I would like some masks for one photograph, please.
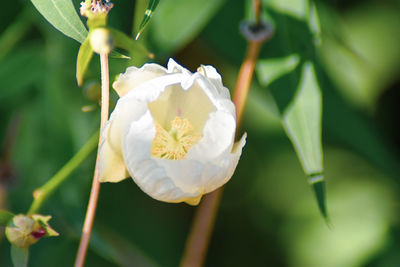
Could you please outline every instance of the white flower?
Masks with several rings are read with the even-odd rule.
[[[234,144],[236,126],[235,107],[231,100],[228,89],[223,86],[220,76],[212,66],[202,66],[193,74],[170,58],[167,69],[155,64],[145,64],[142,68],[129,67],[124,74],[121,74],[113,86],[121,97],[118,102],[107,123],[102,130],[103,141],[99,150],[99,170],[101,182],[118,182],[130,176],[142,190],[155,199],[167,202],[185,202],[197,206],[203,194],[211,192],[225,184],[233,174],[245,143],[245,134],[238,143]]]

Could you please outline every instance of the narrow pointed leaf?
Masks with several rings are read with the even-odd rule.
[[[14,214],[8,211],[4,210],[0,210],[0,225],[3,226],[7,226],[9,222],[14,216]]]
[[[321,43],[321,30],[319,17],[317,9],[315,3],[311,0],[309,0],[309,6],[306,18],[310,29],[314,37],[314,44],[316,45],[320,45]]]
[[[26,267],[28,266],[28,262],[29,252],[28,248],[20,248],[13,245],[11,245],[11,259],[13,263],[14,267]]]
[[[114,50],[112,52],[111,50],[110,57],[120,59],[131,59],[131,57],[125,55],[118,52]]]
[[[314,176],[310,176],[309,181],[312,186],[317,200],[318,208],[328,224],[329,224],[329,220],[328,215],[326,204],[326,183],[324,179],[323,175],[312,175]]]
[[[289,73],[294,70],[297,66],[300,60],[299,56],[297,54],[293,54],[286,57],[280,58],[270,58],[258,61],[257,66],[257,72],[260,83],[267,86],[277,79]]]
[[[144,17],[139,27],[138,33],[137,34],[135,38],[137,41],[143,31],[150,20],[159,2],[159,0],[150,0],[148,6],[146,10],[145,9]]]
[[[303,167],[307,175],[318,173],[322,173],[322,161],[321,138],[321,96],[319,88],[312,63],[305,63],[303,66],[302,75],[299,88],[294,100],[284,115],[283,122],[285,129],[295,148],[300,158]]]
[[[77,58],[76,75],[77,82],[79,86],[81,86],[83,81],[83,78],[89,64],[94,52],[91,46],[89,38],[87,38],[82,44],[79,50]]]
[[[30,0],[33,4],[46,20],[58,30],[67,36],[76,40],[81,43],[86,39],[88,33],[82,22],[79,17],[73,5],[71,0]]]
[[[292,142],[294,146],[305,172],[311,179],[313,186],[322,215],[327,219],[326,205],[325,200],[325,191],[321,189],[322,183],[324,181],[323,172],[323,164],[321,142],[321,115],[322,111],[321,94],[312,63],[306,62],[303,66],[300,83],[294,101],[283,115],[283,124],[288,136]]]
[[[144,55],[147,57],[151,56],[150,55],[149,51],[142,45],[137,42],[124,33],[120,31],[115,29],[109,28],[114,40],[114,45],[117,47],[127,50],[130,54],[132,56],[138,55],[142,56]]]

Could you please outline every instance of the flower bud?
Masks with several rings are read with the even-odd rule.
[[[113,47],[113,39],[111,34],[109,30],[104,28],[98,28],[93,30],[90,34],[90,43],[92,48],[96,53],[101,54],[106,54],[110,53]]]
[[[56,236],[59,234],[49,226],[47,222],[50,220],[51,216],[33,215],[25,215],[22,214],[14,216],[14,217],[6,228],[5,232],[6,236],[10,243],[18,247],[22,248],[26,248],[36,243],[40,238],[50,236]]]

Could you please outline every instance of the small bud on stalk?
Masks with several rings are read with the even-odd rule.
[[[5,232],[9,242],[17,247],[22,248],[27,248],[34,244],[38,241],[43,237],[58,236],[58,233],[51,228],[48,224],[48,222],[51,218],[51,216],[33,215],[25,215],[22,214],[14,216],[14,217],[6,228]]]
[[[90,43],[92,47],[93,51],[94,51],[99,54],[106,54],[110,53],[113,47],[113,39],[111,34],[109,30],[105,28],[97,28],[92,31],[90,35]]]

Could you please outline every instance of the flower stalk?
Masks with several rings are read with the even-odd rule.
[[[97,168],[98,161],[98,157],[97,155],[96,163],[90,195],[89,201],[79,246],[75,263],[75,267],[83,267],[88,247],[95,215],[100,190],[99,175]],[[109,111],[109,73],[108,58],[108,54],[103,53],[100,54],[101,74],[101,83],[102,81],[101,90],[101,118],[100,129],[102,128],[108,119]],[[100,147],[102,140],[102,138],[100,134],[98,143]]]
[[[34,199],[28,212],[28,214],[33,214],[37,213],[47,199],[70,175],[89,155],[93,151],[97,144],[98,137],[98,133],[95,133],[77,153],[52,177],[43,185],[35,190],[33,194]]]
[[[254,72],[260,49],[264,41],[249,41],[248,44],[245,58],[241,66],[236,84],[234,91],[233,97],[233,101],[236,107],[237,125],[237,129],[240,130],[244,110]]]
[[[208,245],[210,240],[216,217],[223,191],[223,187],[218,189],[205,196],[196,211],[193,224],[188,237],[186,244],[185,250],[180,265],[183,267],[190,267],[203,266],[207,251]]]

